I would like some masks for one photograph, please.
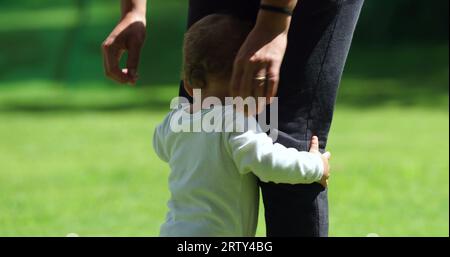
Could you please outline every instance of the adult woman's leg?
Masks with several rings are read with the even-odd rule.
[[[286,54],[281,69],[279,91],[279,131],[278,142],[288,147],[293,147],[303,151],[308,151],[311,136],[316,135],[320,138],[320,149],[324,152],[332,119],[336,95],[354,31],[363,2],[363,0],[301,0],[297,6],[291,23]],[[302,185],[294,185],[267,183],[260,183],[264,203],[267,232],[267,236],[328,236],[328,207],[327,190],[317,183]]]

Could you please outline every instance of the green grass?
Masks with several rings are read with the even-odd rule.
[[[164,116],[167,106],[152,105],[143,100],[154,94],[163,102],[178,92],[176,86],[131,89],[127,88],[65,89],[42,82],[35,82],[28,86],[5,88],[0,91],[0,236],[35,235],[63,236],[71,232],[86,236],[111,235],[118,236],[130,235],[155,236],[164,220],[169,193],[167,187],[168,166],[158,159],[152,150],[151,141],[153,129]],[[448,236],[448,162],[448,110],[443,106],[439,108],[393,106],[374,108],[354,108],[338,105],[328,148],[333,152],[333,174],[330,186],[330,232],[332,236],[364,236],[370,233],[376,233],[382,236]],[[265,235],[262,214],[257,235]],[[344,86],[362,82],[349,80]]]
[[[362,236],[370,232],[385,236],[448,236],[448,196],[449,190],[448,179],[449,159],[448,130],[448,112],[444,110],[428,110],[413,108],[395,108],[394,107],[359,111],[346,108],[338,108],[330,139],[329,150],[334,154],[332,162],[333,173],[330,188],[330,210],[331,234],[339,236],[355,235]]]
[[[64,236],[72,232],[84,236],[156,236],[164,219],[169,192],[167,186],[168,166],[158,159],[153,151],[151,142],[153,130],[168,110],[170,98],[177,94],[177,83],[179,76],[182,34],[185,28],[186,1],[152,1],[149,23],[149,37],[142,54],[140,87],[134,88],[116,86],[103,77],[99,46],[116,21],[119,7],[108,1],[88,2],[82,21],[73,7],[74,1],[47,0],[38,2],[27,0],[25,8],[9,1],[0,19],[0,48],[5,49],[0,56],[0,236]],[[371,232],[384,236],[449,236],[449,188],[448,41],[439,44],[421,45],[406,44],[372,47],[354,44],[343,78],[328,146],[333,155],[330,185],[330,236],[365,236]],[[262,206],[257,235],[264,236]],[[67,52],[63,45],[72,39]]]

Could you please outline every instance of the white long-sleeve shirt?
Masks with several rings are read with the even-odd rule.
[[[182,108],[171,111],[156,129],[154,134],[153,145],[158,156],[170,166],[169,186],[171,195],[168,205],[169,211],[165,222],[161,227],[160,236],[254,236],[256,231],[258,214],[259,198],[259,191],[257,183],[257,177],[264,182],[287,183],[293,184],[302,183],[312,183],[320,180],[323,173],[323,164],[320,156],[306,152],[300,152],[293,148],[287,148],[280,144],[272,142],[271,138],[264,133],[258,125],[240,132],[226,132],[230,120],[238,123],[238,127],[242,125],[238,118],[226,119],[232,115],[238,116],[230,106],[217,106],[208,110],[202,110],[197,115],[189,113]],[[184,130],[195,127],[200,128],[203,118],[208,115],[219,115],[222,120],[222,132],[179,132],[170,125],[176,123]],[[242,119],[256,125],[256,120],[252,117]]]

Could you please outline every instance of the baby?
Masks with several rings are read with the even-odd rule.
[[[154,132],[153,145],[158,156],[170,166],[169,186],[171,195],[168,205],[169,211],[165,222],[161,227],[160,236],[254,236],[256,231],[259,206],[259,196],[258,179],[267,182],[298,184],[319,182],[326,187],[329,170],[328,165],[329,153],[321,154],[318,149],[318,138],[313,136],[310,152],[300,152],[293,148],[287,148],[273,141],[261,128],[253,116],[245,115],[229,105],[216,105],[211,108],[194,108],[195,105],[185,104],[171,111]],[[223,101],[230,93],[230,80],[233,62],[237,52],[251,29],[251,24],[228,15],[214,14],[203,18],[191,27],[185,35],[184,46],[184,87],[192,97],[194,89],[201,89],[202,100],[207,97],[216,97]],[[218,117],[222,120],[213,132],[203,130],[191,132],[190,127],[202,128],[202,121],[205,116]]]

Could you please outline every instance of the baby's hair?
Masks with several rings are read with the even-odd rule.
[[[227,14],[212,14],[203,18],[191,26],[189,30],[185,33],[183,49],[183,71],[184,79],[188,81],[193,88],[205,88],[209,79],[215,79],[227,81],[231,76],[233,63],[238,51],[252,28],[252,23]]]

